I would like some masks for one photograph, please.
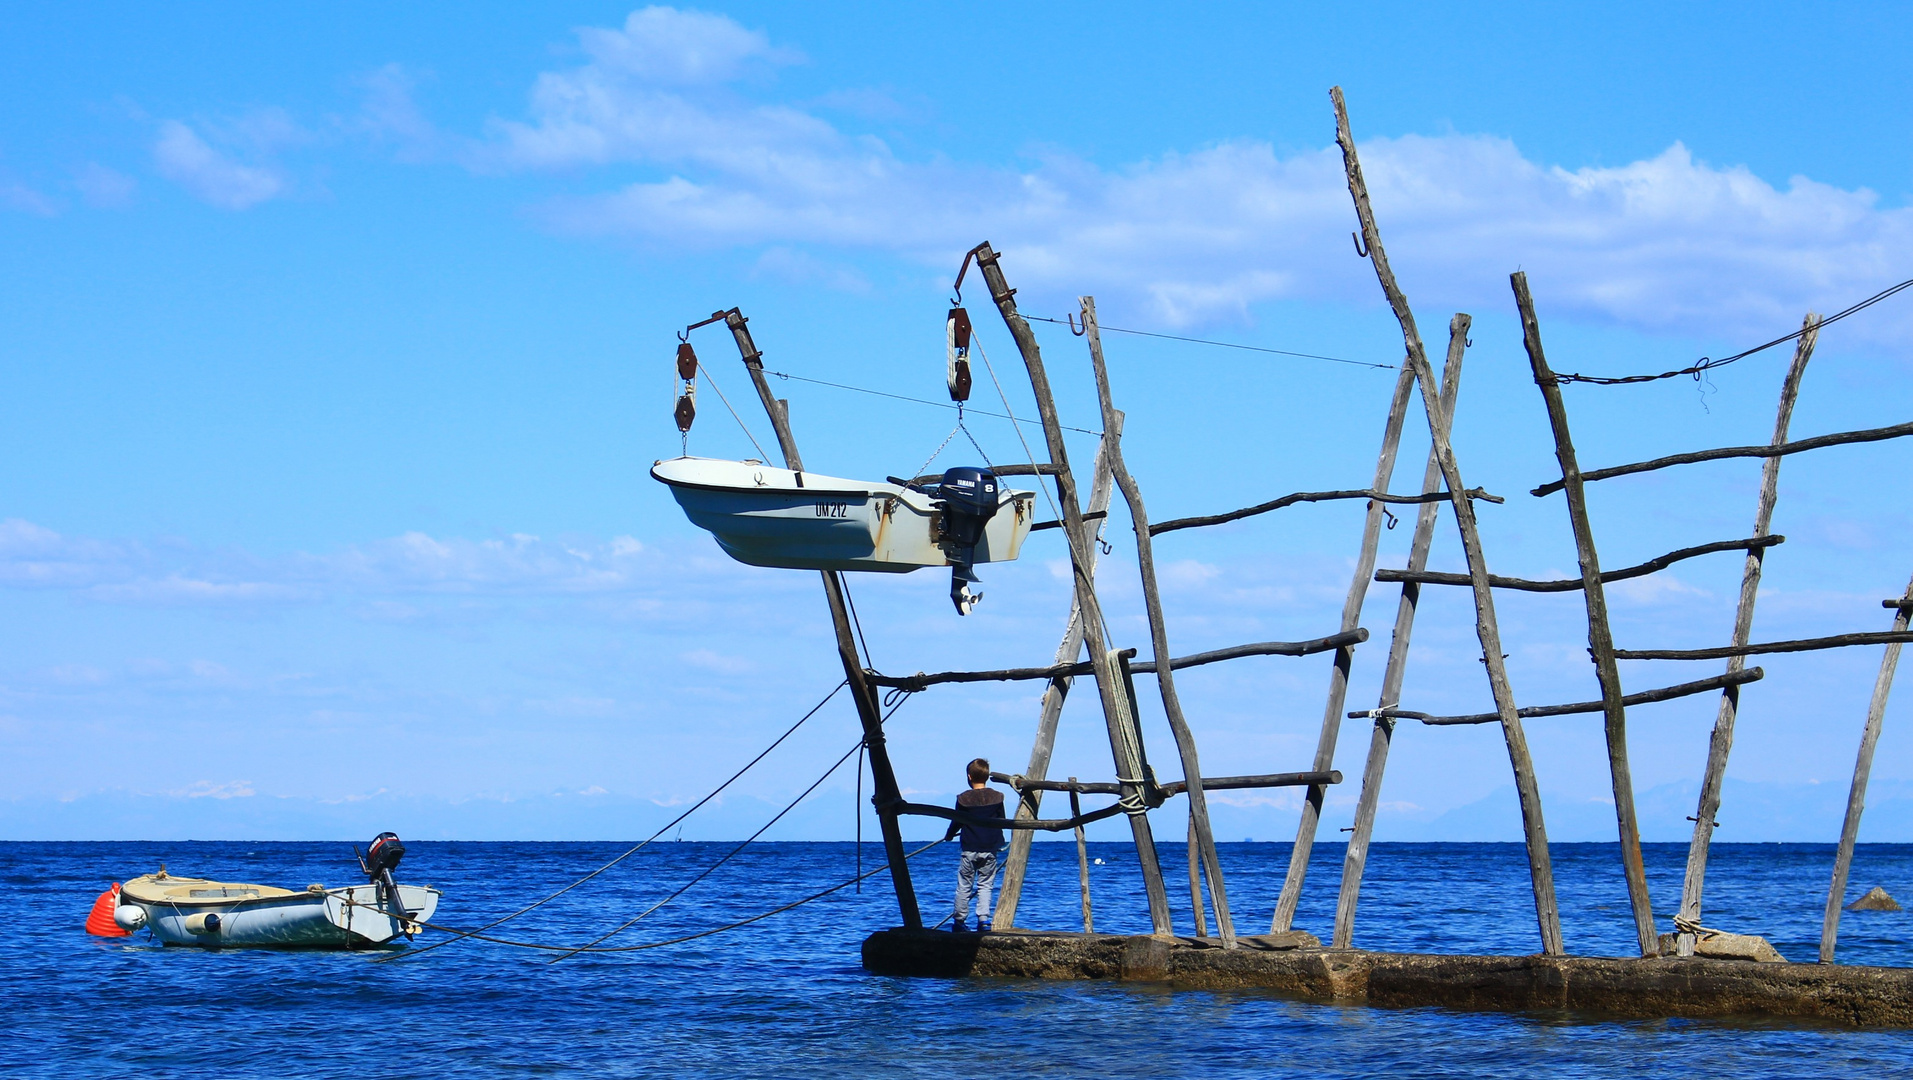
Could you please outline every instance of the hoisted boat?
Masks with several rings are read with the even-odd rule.
[[[411,938],[434,914],[442,893],[432,886],[396,885],[390,874],[405,850],[395,834],[386,833],[375,839],[361,865],[371,880],[366,884],[329,888],[316,884],[297,891],[268,885],[228,882],[172,875],[164,869],[114,886],[100,897],[87,931],[100,936],[124,937],[144,928],[165,945],[210,948],[300,948],[347,949],[381,947],[400,937]],[[110,921],[99,917],[110,906]]]
[[[681,457],[655,462],[650,475],[668,486],[692,523],[712,533],[724,551],[742,563],[766,567],[906,573],[925,567],[953,566],[953,596],[964,613],[980,594],[968,594],[972,564],[1015,560],[1033,524],[1035,492],[1005,489],[990,470],[970,467],[948,470],[938,482],[858,481],[781,468],[763,462]]]

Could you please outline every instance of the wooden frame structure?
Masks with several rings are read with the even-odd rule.
[[[1093,925],[1084,824],[1126,815],[1137,849],[1154,934],[1172,935],[1174,922],[1148,813],[1176,794],[1187,794],[1191,922],[1204,938],[1211,909],[1222,947],[1236,948],[1237,930],[1206,806],[1210,790],[1304,787],[1295,844],[1272,918],[1272,932],[1291,932],[1328,787],[1343,780],[1333,766],[1342,719],[1369,718],[1373,724],[1336,904],[1333,947],[1352,948],[1354,920],[1396,722],[1411,718],[1431,727],[1499,723],[1518,794],[1542,953],[1565,954],[1539,788],[1522,720],[1597,712],[1603,720],[1624,876],[1642,956],[1661,952],[1643,865],[1628,757],[1626,708],[1714,691],[1722,693],[1703,778],[1676,929],[1680,955],[1693,953],[1709,847],[1743,686],[1764,677],[1747,656],[1878,643],[1887,647],[1865,724],[1826,910],[1820,959],[1830,964],[1870,768],[1902,642],[1913,640],[1913,585],[1883,605],[1895,612],[1892,630],[1750,645],[1753,610],[1765,554],[1786,539],[1771,532],[1780,460],[1796,452],[1913,435],[1913,423],[1788,441],[1788,425],[1821,320],[1808,313],[1783,387],[1773,437],[1768,445],[1704,450],[1609,468],[1582,470],[1574,447],[1562,384],[1546,358],[1538,318],[1525,273],[1510,278],[1531,371],[1548,417],[1561,477],[1532,490],[1535,497],[1564,492],[1580,573],[1578,579],[1539,581],[1493,575],[1487,566],[1474,503],[1503,500],[1466,484],[1450,437],[1472,317],[1455,314],[1439,378],[1429,360],[1411,308],[1393,275],[1367,189],[1340,87],[1330,90],[1347,183],[1360,228],[1356,251],[1369,261],[1401,331],[1405,358],[1394,387],[1369,488],[1295,493],[1235,511],[1152,523],[1121,449],[1125,415],[1115,407],[1093,297],[1081,297],[1080,312],[1103,426],[1086,505],[1071,467],[1041,350],[988,242],[967,252],[956,279],[957,297],[973,260],[1022,358],[1043,427],[1047,460],[996,471],[1050,479],[1071,561],[1073,604],[1054,661],[1047,667],[884,676],[860,655],[840,576],[822,573],[839,652],[868,747],[885,850],[905,929],[923,926],[901,841],[899,816],[919,815],[1012,830],[998,910],[999,926],[1013,926],[1022,899],[1033,831],[1075,831],[1084,931]],[[1252,643],[1174,658],[1156,579],[1153,539],[1165,533],[1226,523],[1303,503],[1353,499],[1367,501],[1362,541],[1337,632],[1311,641]],[[1019,794],[1014,816],[995,820],[902,799],[885,744],[877,688],[914,692],[950,682],[1045,681],[1029,763],[1021,774],[991,774]],[[1313,759],[1306,771],[1206,778],[1174,679],[1178,669],[1258,655],[1301,656],[1332,653],[1324,713]],[[1602,570],[1585,492],[1587,483],[1696,462],[1745,457],[1764,458],[1761,492],[1751,536],[1685,547],[1621,570]],[[1657,572],[1689,557],[1743,551],[1745,565],[1731,644],[1716,649],[1628,650],[1614,645],[1604,586]],[[1581,593],[1600,700],[1521,708],[1509,681],[1493,599],[1495,590]],[[1442,717],[1400,707],[1420,589],[1426,585],[1468,586],[1494,712]],[[1117,492],[1132,518],[1149,632],[1150,659],[1111,643],[1094,583],[1101,528]],[[1046,779],[1065,699],[1081,674],[1093,677],[1115,768],[1115,782]],[[1349,712],[1346,698],[1355,647],[1370,636],[1360,623],[1370,581],[1401,586],[1377,707]],[[772,423],[787,467],[802,472],[785,402],[773,397],[743,315],[732,308],[690,328],[725,321]],[[1153,674],[1185,779],[1159,783],[1146,757],[1134,678]],[[1619,660],[1727,659],[1723,674],[1631,694],[1622,687]],[[1389,493],[1411,399],[1419,395],[1431,443],[1418,494]],[[1418,506],[1406,568],[1375,570],[1386,503]],[[1444,573],[1425,569],[1443,503],[1452,509],[1468,572]],[[1070,817],[1043,820],[1040,799],[1050,790],[1069,794]],[[1115,803],[1085,812],[1079,798],[1084,794],[1116,795]]]

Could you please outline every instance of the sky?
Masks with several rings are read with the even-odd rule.
[[[1158,520],[1369,481],[1402,341],[1367,264],[1355,256],[1327,89],[1343,86],[1390,258],[1431,342],[1456,310],[1475,317],[1454,440],[1466,479],[1508,499],[1480,510],[1490,565],[1515,577],[1575,575],[1565,504],[1526,492],[1556,474],[1507,279],[1526,271],[1555,368],[1603,374],[1665,371],[1758,344],[1913,276],[1913,139],[1906,21],[1888,5],[1343,6],[733,4],[702,9],[556,3],[383,7],[0,5],[0,838],[338,838],[390,828],[421,838],[641,838],[706,794],[829,693],[840,677],[816,575],[731,563],[645,473],[659,457],[754,457],[771,436],[720,331],[695,338],[713,378],[686,444],[670,421],[675,334],[715,310],[741,306],[773,371],[932,403],[778,379],[810,467],[845,477],[907,475],[945,439],[943,319],[962,252],[991,240],[1026,313],[1058,320],[1092,294],[1107,326],[1312,354],[1332,361],[1106,333],[1128,459]],[[1888,628],[1879,601],[1906,589],[1906,445],[1886,442],[1787,459],[1754,634],[1758,640]],[[1333,632],[1362,530],[1359,504],[1317,505],[1157,541],[1174,652]],[[1880,649],[1769,657],[1744,698],[1720,840],[1834,841]],[[876,666],[890,672],[1047,663],[1070,605],[1063,549],[1047,532],[1015,563],[984,567],[986,602],[958,620],[937,572],[851,580]],[[1692,379],[1567,392],[1584,466],[1769,439],[1786,347]],[[1178,684],[1211,775],[1306,769],[1318,736],[1328,661],[1255,659],[1186,674]],[[1390,764],[1377,839],[1518,840],[1519,821],[1498,729],[1401,727]],[[1740,460],[1596,484],[1591,513],[1608,567],[1750,531],[1760,465]],[[1913,299],[1895,298],[1824,331],[1793,421],[1796,436],[1905,422],[1913,403]],[[1038,709],[1029,684],[938,690],[906,701],[889,726],[900,781],[913,798],[949,799],[971,756],[1021,771]],[[1714,646],[1730,634],[1741,560],[1725,554],[1610,590],[1622,647]],[[1631,711],[1634,779],[1649,840],[1686,837],[1716,702],[1706,696]],[[683,829],[686,839],[748,836],[857,742],[856,718],[841,695]],[[1571,594],[1500,598],[1512,684],[1523,705],[1594,698],[1582,608]],[[1529,723],[1552,837],[1611,841],[1615,835],[1599,719]],[[1466,591],[1429,590],[1402,704],[1434,713],[1489,709]],[[1902,697],[1889,708],[1862,839],[1913,841],[1913,769]],[[1116,643],[1147,647],[1128,519],[1113,515],[1102,582]],[[1060,324],[1036,322],[1065,424],[1099,427],[1084,347]],[[838,840],[857,827],[856,779],[846,764],[766,836]],[[989,373],[978,408],[1033,412],[1014,346],[976,288],[969,295]],[[1075,696],[1051,773],[1106,780],[1112,767],[1093,695]],[[1223,838],[1290,839],[1293,790],[1216,797]],[[1397,589],[1371,587],[1348,708],[1374,705]],[[1344,725],[1323,836],[1349,821],[1369,730]],[[1627,663],[1629,691],[1714,675],[1715,664]],[[1427,452],[1425,420],[1411,412],[1393,487],[1414,490]],[[1027,456],[1008,421],[971,417],[992,461]],[[1165,723],[1148,704],[1144,735],[1163,776],[1177,773]],[[1431,565],[1463,566],[1446,515]],[[1382,565],[1405,561],[1408,527],[1383,533]],[[1095,436],[1072,431],[1070,453],[1087,464]],[[974,464],[960,438],[936,461]]]

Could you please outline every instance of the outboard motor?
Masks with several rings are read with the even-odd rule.
[[[998,480],[992,469],[977,467],[959,467],[946,470],[938,487],[936,505],[942,513],[942,540],[953,546],[951,597],[960,615],[966,615],[982,597],[982,593],[972,593],[968,587],[978,581],[972,568],[976,545],[982,540],[985,528],[999,508]]]
[[[376,836],[361,859],[362,868],[379,891],[379,904],[389,913],[408,920],[411,913],[404,908],[392,872],[400,863],[405,852],[404,844],[395,832],[385,831]]]

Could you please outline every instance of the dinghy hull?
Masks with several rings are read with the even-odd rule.
[[[144,912],[144,925],[164,945],[205,948],[287,948],[352,949],[384,946],[432,918],[441,894],[430,886],[398,885],[399,897],[410,918],[402,919],[380,906],[377,886],[369,884],[328,889],[314,888],[298,892],[269,886],[155,875],[130,880],[122,888],[120,902]]]
[[[922,568],[955,565],[955,547],[941,536],[941,514],[928,494],[890,483],[869,483],[794,471],[752,461],[681,458],[656,462],[650,473],[668,486],[692,523],[712,533],[725,553],[746,564],[778,568],[906,573]],[[1034,492],[1005,490],[975,549],[975,563],[1014,561],[1033,524]]]

